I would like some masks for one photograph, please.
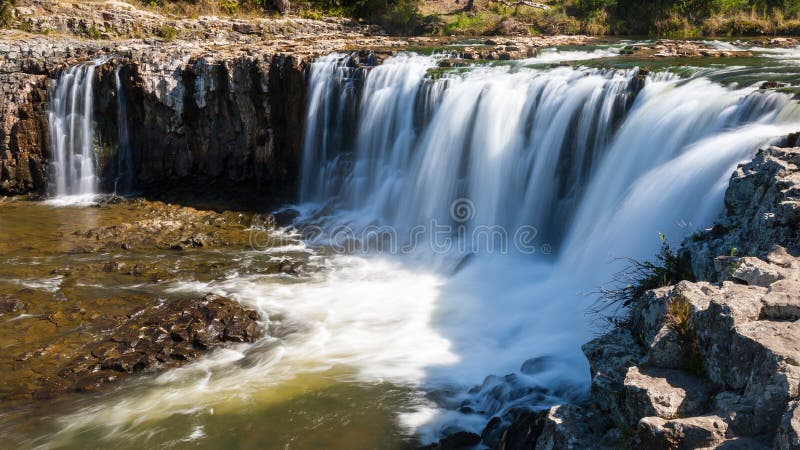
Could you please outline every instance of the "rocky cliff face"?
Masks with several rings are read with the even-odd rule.
[[[23,0],[14,11],[16,31],[0,31],[0,196],[47,191],[50,148],[47,115],[49,87],[64,68],[96,57],[107,58],[94,74],[95,161],[106,192],[112,190],[119,171],[119,103],[116,78],[119,73],[124,101],[136,191],[164,192],[186,187],[190,194],[213,185],[214,192],[232,188],[231,192],[272,196],[289,191],[297,173],[305,106],[305,69],[313,58],[336,51],[373,51],[385,55],[410,46],[441,46],[440,38],[393,38],[377,36],[381,30],[342,19],[311,20],[299,18],[230,19],[211,17],[177,19],[138,9],[129,4],[113,1],[71,3]],[[590,38],[575,36],[487,40],[478,53],[464,50],[464,58],[510,59],[535,55],[537,47],[586,42]]]
[[[207,47],[178,45],[163,47],[141,44],[135,47],[105,48],[90,42],[34,38],[10,44],[0,42],[0,149],[0,195],[14,195],[46,189],[48,169],[47,162],[51,152],[47,119],[48,89],[61,68],[100,55],[110,58],[96,71],[94,103],[98,165],[108,189],[113,181],[118,149],[118,102],[115,70],[119,70],[128,118],[127,124],[135,159],[135,176],[141,188],[153,188],[189,180],[199,186],[220,183],[267,188],[284,185],[294,177],[299,156],[304,104],[304,72],[309,53],[286,54],[267,47],[256,49],[211,49]]]
[[[88,43],[67,39],[55,41],[38,38],[28,38],[6,33],[5,39],[0,40],[0,195],[18,195],[26,192],[42,190],[46,183],[47,163],[50,153],[46,112],[50,77],[58,70],[59,66],[90,58],[101,51],[101,46],[95,43]]]
[[[137,188],[146,190],[163,188],[175,184],[199,186],[235,186],[274,191],[287,186],[294,180],[300,155],[304,104],[304,72],[307,60],[301,56],[266,53],[194,53],[177,48],[169,52],[155,50],[131,54],[118,60],[112,60],[98,72],[102,92],[112,94],[96,96],[96,110],[106,112],[97,116],[104,146],[110,150],[104,154],[104,180],[113,180],[118,154],[118,102],[114,71],[118,70],[125,99],[128,131],[133,152]]]

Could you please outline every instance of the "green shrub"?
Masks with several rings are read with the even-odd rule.
[[[681,294],[675,294],[667,307],[667,324],[677,337],[678,343],[681,349],[683,361],[684,369],[695,375],[703,377],[706,375],[701,353],[697,345],[697,335],[696,326],[692,315],[691,304],[689,300]]]
[[[599,312],[609,307],[626,308],[640,300],[647,291],[671,285],[683,280],[694,281],[694,276],[687,258],[672,250],[667,242],[663,234],[659,236],[661,243],[661,248],[654,261],[639,261],[632,258],[622,258],[627,264],[623,270],[615,274],[610,286],[597,291],[598,300],[592,311]]]
[[[478,36],[487,34],[498,27],[504,17],[492,11],[482,11],[477,13],[461,13],[455,16],[451,21],[447,22],[441,33],[447,36],[453,35],[472,36]]]
[[[164,25],[159,28],[158,32],[158,36],[165,40],[165,41],[169,42],[173,41],[177,37],[178,31],[176,28],[168,25]]]
[[[8,28],[13,24],[14,20],[14,15],[13,13],[16,0],[0,0],[0,28]]]
[[[219,8],[223,13],[227,14],[232,15],[237,13],[239,9],[239,2],[236,0],[220,0],[219,4]]]
[[[84,32],[90,39],[97,40],[101,39],[102,35],[101,31],[99,29],[96,25],[93,24],[89,27],[85,27]]]

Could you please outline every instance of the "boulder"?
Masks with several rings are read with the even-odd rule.
[[[623,400],[624,380],[629,367],[640,362],[642,355],[642,350],[629,330],[621,328],[616,328],[603,336],[583,345],[582,349],[590,363],[591,377],[591,396],[598,409],[608,414],[610,419],[619,426],[628,423],[628,417]]]
[[[775,282],[786,278],[792,275],[790,270],[753,257],[744,257],[738,259],[735,264],[730,275],[732,279],[740,281],[752,286],[768,287]]]
[[[683,371],[677,370],[650,368],[640,368],[634,366],[629,369],[624,383],[625,391],[625,402],[628,416],[634,419],[634,424],[642,417],[654,416],[666,419],[672,419],[702,414],[705,410],[710,399],[711,386],[707,381]]]
[[[169,368],[197,358],[207,351],[229,342],[252,342],[264,334],[258,323],[259,317],[257,312],[242,306],[238,302],[213,294],[208,294],[201,298],[185,298],[135,312],[110,332],[108,337],[85,347],[80,356],[69,362],[59,371],[59,376],[44,383],[39,396],[51,397],[65,391],[94,391],[127,375],[157,368]]]
[[[692,450],[704,448],[713,448],[723,443],[726,439],[727,424],[723,419],[717,416],[701,416],[688,418],[668,420],[658,417],[645,417],[639,422],[634,441],[635,448],[645,448],[651,450]]]
[[[498,442],[492,447],[498,450],[525,450],[534,448],[538,439],[542,434],[549,411],[526,411],[518,414],[514,421],[503,431]],[[486,443],[491,445],[492,443],[487,440],[488,435],[485,432],[483,438]]]
[[[608,448],[601,440],[613,424],[606,415],[591,408],[575,405],[559,405],[553,407],[549,410],[545,419],[541,434],[536,445],[535,450],[553,450],[557,449],[568,450],[572,449],[581,450],[589,448],[598,449]]]
[[[794,400],[787,408],[784,414],[774,442],[774,448],[778,450],[796,450],[800,449],[800,401]]]
[[[800,319],[800,281],[794,280],[780,280],[771,285],[768,292],[762,299],[762,305],[761,314],[762,318],[769,320],[788,321],[795,321]]]

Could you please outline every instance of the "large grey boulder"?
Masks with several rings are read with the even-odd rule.
[[[584,345],[582,349],[589,361],[592,379],[591,386],[591,395],[598,409],[608,414],[610,419],[615,423],[619,425],[627,423],[629,419],[625,409],[623,392],[624,388],[624,381],[629,367],[639,363],[642,356],[641,348],[629,330],[621,328],[616,328],[602,337],[595,339]]]
[[[637,421],[642,417],[654,416],[666,419],[672,419],[702,414],[708,406],[712,386],[708,381],[680,370],[651,368],[642,368],[634,366],[629,369],[624,383],[625,389],[625,400],[628,416]]]
[[[775,440],[774,447],[779,450],[796,450],[800,449],[800,401],[794,400],[788,407],[783,417]]]
[[[710,415],[706,416],[669,420],[657,417],[646,417],[640,421],[636,432],[634,448],[655,449],[692,450],[704,448],[713,448],[726,441],[727,426],[726,421],[717,416]]]

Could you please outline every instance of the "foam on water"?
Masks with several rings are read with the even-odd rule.
[[[548,48],[540,49],[536,57],[518,61],[523,64],[545,64],[556,63],[566,61],[582,61],[612,57],[620,55],[620,45],[616,46],[610,46],[589,51],[577,50],[564,50],[557,48]]]
[[[372,382],[387,381],[404,384],[418,384],[424,381],[428,367],[457,362],[457,356],[451,352],[449,343],[431,327],[442,279],[435,275],[411,270],[392,260],[337,256],[327,261],[313,279],[281,283],[268,276],[251,276],[210,283],[188,282],[173,283],[170,291],[192,295],[213,292],[231,297],[259,310],[268,320],[265,326],[272,331],[283,330],[283,337],[268,337],[254,345],[241,345],[217,352],[185,367],[169,371],[148,382],[145,392],[102,401],[59,420],[61,430],[52,443],[87,428],[102,427],[108,430],[108,439],[114,439],[147,432],[147,424],[174,415],[206,414],[211,408],[220,414],[252,401],[277,402],[296,391],[281,386],[306,373],[317,373],[331,370],[340,371],[342,381],[357,379]]]

